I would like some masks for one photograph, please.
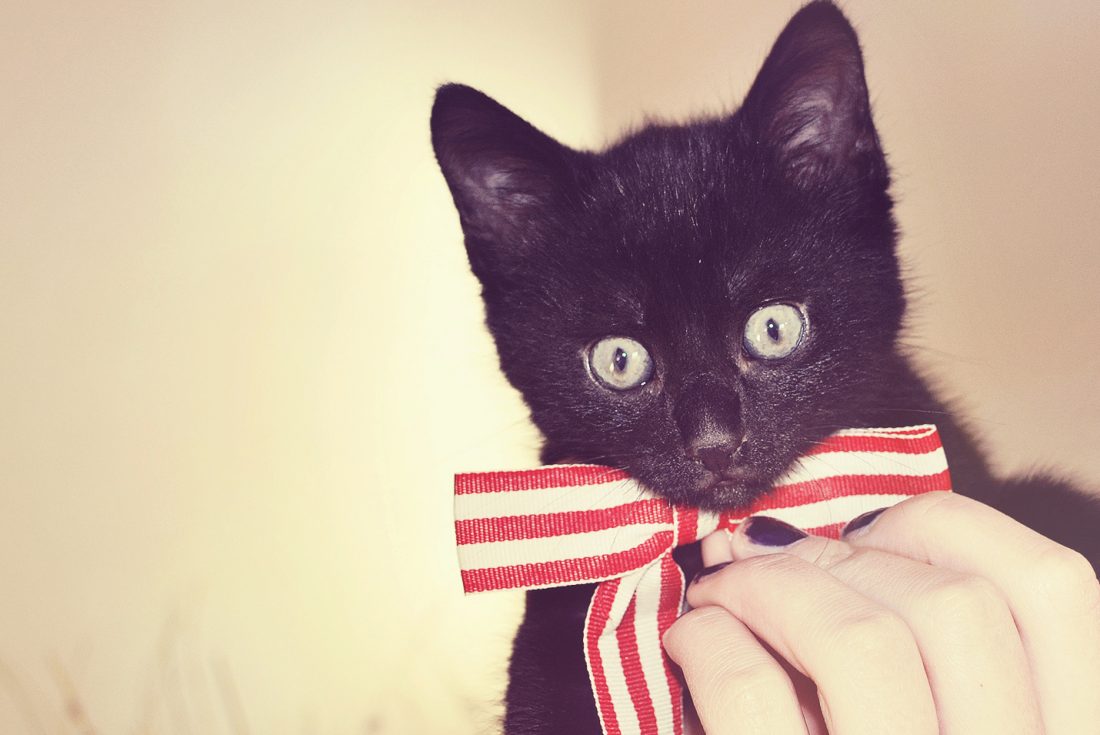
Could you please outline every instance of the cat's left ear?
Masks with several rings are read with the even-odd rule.
[[[772,149],[789,176],[798,184],[807,185],[834,176],[856,176],[859,180],[885,186],[888,182],[888,173],[872,120],[861,51],[855,31],[841,12],[830,2],[820,0],[811,3],[798,12],[779,36],[745,99],[741,112],[756,140]]]

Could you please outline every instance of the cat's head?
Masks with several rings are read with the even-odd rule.
[[[471,267],[482,284],[488,325],[496,341],[504,373],[523,395],[547,441],[544,461],[569,460],[619,466],[671,500],[713,509],[742,506],[764,491],[808,446],[836,429],[861,424],[869,394],[881,394],[879,367],[891,359],[903,310],[887,169],[872,122],[858,41],[850,25],[832,4],[817,2],[799,12],[779,37],[740,109],[731,116],[679,126],[650,125],[598,154],[567,149],[477,90],[454,84],[439,89],[431,119],[434,148],[460,215]]]

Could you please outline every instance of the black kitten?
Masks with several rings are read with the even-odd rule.
[[[506,376],[522,393],[544,438],[543,462],[589,462],[620,467],[671,501],[715,509],[740,507],[766,491],[803,451],[838,428],[934,423],[939,427],[956,488],[1013,515],[1043,533],[1100,561],[1099,509],[1092,500],[1049,478],[1002,482],[994,477],[971,439],[916,374],[896,343],[905,305],[896,254],[888,169],[872,121],[859,46],[852,27],[832,4],[816,1],[799,12],[782,32],[740,109],[731,116],[679,126],[650,125],[599,154],[565,148],[486,96],[468,87],[450,84],[439,89],[431,119],[434,148],[460,215],[471,267],[482,284],[487,317]],[[505,726],[507,733],[599,733],[580,642],[590,586],[531,592],[512,656]]]

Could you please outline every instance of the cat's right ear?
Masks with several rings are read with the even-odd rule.
[[[839,176],[884,187],[888,184],[888,173],[872,119],[861,49],[854,30],[841,11],[830,0],[814,0],[795,14],[775,43],[745,100],[742,110],[757,140],[774,150],[782,167],[795,182],[806,186],[830,177]]]
[[[523,258],[539,238],[540,224],[552,219],[568,195],[578,154],[555,141],[485,94],[464,85],[448,84],[438,88],[431,116],[432,141],[437,159],[451,191],[466,236],[468,252],[474,272],[482,279],[491,270],[507,269],[509,261]]]

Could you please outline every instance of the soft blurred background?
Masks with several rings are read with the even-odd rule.
[[[518,467],[535,462],[537,439],[516,396],[499,377],[448,193],[433,163],[426,124],[434,86],[452,79],[478,86],[570,145],[598,148],[647,114],[673,118],[735,106],[796,2],[723,0],[680,4],[647,0],[445,3],[410,0],[7,2],[0,14],[0,732],[43,734],[487,733],[494,730],[505,657],[520,601],[513,594],[463,600],[457,583],[449,516],[451,475],[455,470]],[[917,295],[912,339],[923,363],[968,413],[1001,468],[1057,467],[1100,489],[1099,353],[1100,87],[1100,4],[1089,0],[986,2],[849,0],[845,7],[861,33],[879,128],[894,165],[906,268]]]

